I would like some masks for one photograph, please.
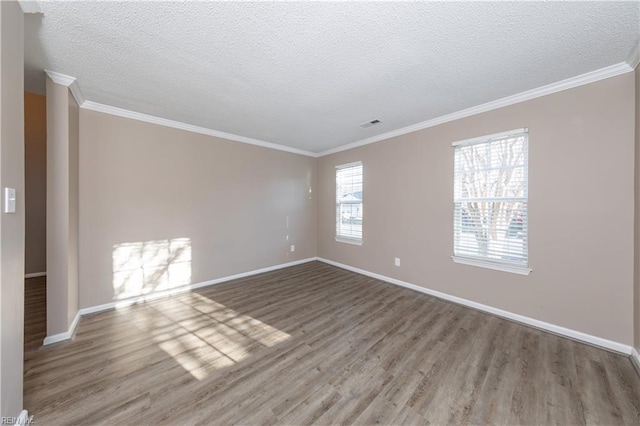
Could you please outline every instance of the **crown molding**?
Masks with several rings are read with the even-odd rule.
[[[316,153],[261,140],[251,138],[215,130],[159,117],[119,108],[90,101],[83,101],[82,108],[94,111],[150,123],[206,135],[238,142],[287,152],[302,155],[313,157],[317,157]]]
[[[43,13],[43,12],[40,5],[38,1],[32,0],[18,0],[18,2],[24,14],[36,14]]]
[[[44,70],[50,79],[56,83],[69,87],[79,106],[85,109],[150,123],[253,145],[316,158],[348,150],[410,133],[515,104],[613,77],[633,71],[640,61],[640,44],[636,44],[627,61],[616,64],[534,89],[428,120],[388,132],[319,152],[312,152],[270,142],[229,133],[115,107],[86,100],[82,94],[75,78],[67,75],[48,70]]]
[[[627,62],[622,62],[617,64],[570,78],[534,89],[459,111],[438,117],[378,135],[343,145],[317,153],[320,157],[355,148],[392,138],[453,121],[529,100],[566,90],[633,71],[633,67]]]
[[[78,105],[79,106],[81,107],[86,101],[81,92],[77,83],[77,81],[74,81],[69,87],[70,90]]]
[[[313,157],[318,157],[316,153],[261,140],[251,138],[215,130],[177,121],[141,113],[86,100],[83,95],[78,85],[76,78],[71,76],[49,70],[44,70],[48,77],[55,83],[69,87],[78,105],[82,108],[99,112],[122,117],[192,132],[224,139],[286,152]]]
[[[639,37],[631,51],[628,57],[626,63],[632,68],[630,69],[635,69],[640,63],[640,37]]]
[[[84,104],[85,100],[81,92],[77,82],[77,78],[63,74],[48,70],[44,70],[47,75],[54,83],[62,85],[68,87],[77,103],[79,107]]]
[[[68,87],[76,81],[76,78],[68,75],[45,69],[44,71],[46,74],[54,83],[66,86]]]

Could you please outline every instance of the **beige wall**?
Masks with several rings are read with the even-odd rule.
[[[195,283],[316,256],[316,209],[314,177],[315,159],[298,155],[225,140],[82,109],[80,113],[80,307],[89,307],[189,283]],[[291,244],[297,246],[294,254],[288,250]]]
[[[50,336],[67,331],[78,310],[78,155],[79,110],[67,86],[55,83],[47,77],[47,219],[47,334]]]
[[[537,319],[629,345],[633,344],[634,100],[634,74],[627,74],[369,145],[320,158],[318,169],[319,201],[318,256],[331,260]],[[451,257],[453,250],[453,141],[509,130],[521,127],[529,127],[529,246],[531,275],[524,276],[452,263]],[[364,243],[362,247],[335,242],[335,196],[334,165],[362,160],[364,168]],[[401,267],[394,267],[395,256],[401,257]]]
[[[26,225],[25,234],[25,274],[46,272],[46,98],[40,95],[24,92],[25,117],[25,212],[26,216],[25,221]]]
[[[24,154],[23,35],[23,13],[16,2],[0,2],[0,188],[11,187],[16,189],[16,212],[12,214],[0,213],[0,416],[18,416],[22,407],[24,286],[25,193],[24,180]]]
[[[635,341],[635,348],[640,351],[640,66],[635,69],[635,148],[635,242],[635,260],[634,305],[634,319]]]

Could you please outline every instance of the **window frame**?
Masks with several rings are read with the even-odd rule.
[[[341,217],[340,213],[341,207],[344,203],[338,202],[338,194],[340,185],[338,181],[338,173],[342,170],[350,168],[359,167],[362,169],[361,176],[362,184],[361,193],[362,191],[361,203],[361,210],[360,214],[362,215],[364,208],[364,198],[363,194],[364,184],[364,168],[362,160],[343,164],[335,165],[335,202],[336,200],[334,215],[335,213],[335,241],[337,242],[350,244],[359,246],[363,246],[364,228],[364,223],[361,219],[362,226],[361,235],[360,237],[355,237],[351,235],[343,235],[339,233],[340,225],[339,221]]]
[[[453,205],[453,251],[452,260],[456,263],[485,268],[518,274],[527,275],[533,270],[529,267],[529,252],[528,248],[529,230],[529,222],[528,218],[529,206],[528,186],[529,164],[529,135],[528,128],[522,128],[454,142],[453,141],[452,146],[454,148]],[[525,234],[523,237],[523,244],[526,249],[526,253],[525,262],[513,262],[501,260],[480,255],[465,255],[456,254],[456,243],[459,239],[462,232],[462,224],[456,227],[456,204],[461,202],[465,197],[456,198],[456,188],[459,184],[458,179],[462,177],[458,175],[458,171],[456,168],[456,157],[460,149],[467,146],[476,145],[487,144],[521,134],[525,134],[524,147],[524,197],[510,197],[515,200],[520,198],[526,207],[525,214],[526,221]],[[477,197],[477,199],[485,199],[489,200],[493,197]],[[522,166],[511,166],[512,168],[521,167]]]

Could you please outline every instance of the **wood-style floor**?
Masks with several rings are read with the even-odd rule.
[[[27,352],[25,367],[25,407],[40,425],[75,424],[375,424],[636,424],[640,424],[640,379],[628,358],[334,267],[315,262],[219,285],[158,301],[96,314],[81,320],[74,340]]]
[[[39,277],[35,278],[30,278],[25,280],[25,290],[24,307],[25,311],[24,330],[24,353],[26,354],[41,347],[46,334],[46,277]]]

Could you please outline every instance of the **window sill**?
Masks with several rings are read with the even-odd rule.
[[[363,245],[363,241],[360,239],[354,239],[345,237],[337,236],[335,238],[336,243],[337,242],[345,243],[349,244],[361,246]]]
[[[529,275],[532,269],[526,267],[520,266],[502,264],[494,262],[455,256],[451,256],[452,260],[456,263],[479,267],[523,275]]]

